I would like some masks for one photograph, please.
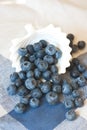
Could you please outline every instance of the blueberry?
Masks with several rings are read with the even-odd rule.
[[[45,48],[47,45],[48,44],[47,41],[43,40],[40,40],[41,43],[43,48]]]
[[[24,71],[28,71],[32,68],[32,64],[28,61],[26,61],[22,63],[21,66],[22,70]]]
[[[22,85],[23,85],[23,79],[22,81],[19,77],[15,82],[15,84],[18,88],[19,87]]]
[[[76,80],[79,87],[84,87],[86,84],[86,79],[82,76],[81,76],[76,79]]]
[[[49,55],[45,55],[43,59],[50,64],[53,64],[54,62],[54,58],[53,57]]]
[[[78,71],[82,73],[86,70],[85,66],[81,64],[78,64],[77,67]]]
[[[75,78],[79,77],[80,74],[76,68],[73,68],[70,72],[70,76],[73,78]]]
[[[62,52],[59,48],[56,52],[55,56],[57,59],[61,58],[62,54]]]
[[[72,62],[74,65],[78,65],[80,62],[78,58],[74,58],[73,57]]]
[[[55,65],[51,65],[50,69],[52,73],[55,73],[53,74],[58,73],[58,67]]]
[[[26,61],[28,61],[28,57],[26,56],[24,56],[20,58],[20,63],[22,63]]]
[[[37,81],[33,78],[28,78],[25,82],[25,84],[26,88],[30,90],[34,89],[37,85]]]
[[[45,51],[43,50],[39,50],[36,54],[36,58],[43,58],[45,55]]]
[[[20,71],[18,74],[20,79],[25,80],[26,78],[26,73],[24,71]]]
[[[80,96],[80,92],[77,90],[73,90],[72,95],[74,98],[79,97]]]
[[[33,45],[30,44],[26,46],[26,48],[29,53],[30,54],[32,54],[30,55],[34,54],[34,50]]]
[[[72,110],[70,110],[67,112],[66,112],[65,116],[67,120],[71,121],[75,119],[76,119],[76,115],[75,111],[71,109]]]
[[[17,93],[17,95],[22,96],[24,96],[28,94],[29,93],[28,89],[24,86],[23,85],[19,87]]]
[[[51,78],[51,72],[48,70],[44,72],[43,73],[42,75],[43,79],[48,80],[52,79]]]
[[[73,43],[73,41],[71,39],[69,45],[72,49]]]
[[[83,74],[84,78],[87,79],[87,70],[85,70],[85,72]]]
[[[32,108],[35,108],[39,107],[40,103],[40,100],[37,98],[31,98],[29,103]]]
[[[54,84],[60,84],[61,80],[61,79],[60,75],[56,74],[53,74],[52,76],[52,80]]]
[[[30,62],[34,62],[36,58],[35,54],[29,56],[29,60]]]
[[[9,85],[9,87],[7,89],[9,95],[15,95],[17,91],[17,87],[13,84]]]
[[[20,113],[24,113],[27,109],[27,105],[26,105],[22,103],[18,103],[15,107],[15,109],[14,107],[15,112]]]
[[[75,97],[75,106],[78,107],[84,106],[83,105],[84,103],[82,98],[77,97],[76,99]]]
[[[36,51],[36,52],[42,49],[42,45],[41,42],[38,42],[33,44],[34,51]]]
[[[56,53],[56,49],[54,45],[50,44],[49,43],[45,49],[46,54],[50,55],[54,55]]]
[[[46,71],[48,67],[48,63],[45,61],[41,60],[38,64],[38,66],[37,66],[40,71],[42,72]]]
[[[62,92],[62,88],[61,85],[53,85],[52,88],[53,91],[57,93],[61,93]]]
[[[29,78],[34,76],[34,72],[31,70],[29,71],[28,71],[26,75],[28,79]]]
[[[74,53],[76,53],[78,50],[78,46],[77,45],[73,45],[72,48],[71,54]]]
[[[54,105],[58,103],[58,98],[59,100],[58,94],[55,92],[51,91],[47,93],[46,96],[46,100],[50,105]]]
[[[62,93],[65,94],[70,94],[72,92],[72,88],[70,84],[65,80],[64,79],[62,86]]]
[[[65,108],[69,109],[74,108],[74,102],[71,100],[69,99],[64,101]]]
[[[14,73],[10,75],[10,78],[11,82],[15,82],[17,78],[18,80],[19,77],[17,72],[14,72]]]
[[[20,97],[20,102],[27,105],[28,103],[29,105],[29,100],[31,96],[32,95],[25,95],[27,96]]]
[[[73,90],[77,90],[79,87],[76,81],[72,81],[71,84]]]
[[[39,58],[37,58],[34,62],[35,65],[38,66],[39,62],[43,61]]]
[[[71,41],[75,40],[74,39],[74,35],[70,33],[67,35],[67,38]]]
[[[34,71],[34,75],[36,79],[42,78],[41,77],[41,73],[37,67]]]
[[[42,92],[43,93],[47,93],[51,90],[51,86],[50,82],[47,82],[47,81],[43,83],[40,87],[40,88]]]
[[[30,93],[33,98],[41,98],[42,97],[42,93],[40,89],[38,88],[36,88],[30,91],[32,92]]]
[[[19,48],[18,50],[18,54],[21,56],[25,56],[27,53],[27,49],[25,48]]]
[[[78,44],[78,48],[80,49],[84,49],[86,45],[85,41],[80,41],[76,44]]]

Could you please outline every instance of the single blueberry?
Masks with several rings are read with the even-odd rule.
[[[85,72],[83,74],[84,78],[87,79],[87,70],[85,70]]]
[[[54,58],[53,57],[49,55],[45,55],[43,59],[50,64],[53,64],[54,62]]]
[[[41,42],[38,42],[33,44],[34,51],[36,51],[36,52],[42,49],[42,45]]]
[[[27,49],[25,48],[19,48],[18,50],[18,54],[21,56],[25,56],[27,53]]]
[[[53,74],[58,73],[58,67],[55,65],[51,65],[50,69],[52,73],[55,73]]]
[[[41,58],[42,59],[45,55],[45,51],[43,50],[39,50],[38,52],[37,50],[36,57],[37,58]]]
[[[72,92],[72,96],[75,98],[80,96],[80,94],[79,90],[73,90]]]
[[[41,43],[43,48],[45,48],[47,45],[48,44],[47,41],[43,40],[40,40]]]
[[[67,120],[71,121],[75,119],[76,119],[76,114],[74,110],[73,109],[69,110],[68,112],[66,112],[65,116]]]
[[[82,73],[86,70],[86,67],[83,65],[82,64],[78,64],[77,67],[78,71]]]
[[[29,56],[29,60],[30,62],[34,62],[36,58],[35,54]]]
[[[17,87],[13,84],[9,85],[9,87],[7,89],[7,91],[9,95],[15,95],[17,92]]]
[[[52,79],[51,78],[51,72],[48,70],[44,72],[43,73],[42,75],[43,79],[48,80]]]
[[[71,39],[69,45],[72,49],[73,43],[73,41]]]
[[[24,113],[27,109],[27,105],[26,105],[22,103],[18,103],[14,108],[15,112],[20,113]]]
[[[68,99],[67,101],[67,98],[64,102],[65,108],[69,109],[74,108],[74,102],[72,100]]]
[[[30,93],[33,98],[41,98],[42,97],[42,93],[40,89],[38,88],[36,88],[32,90],[31,91]]]
[[[54,55],[56,52],[56,47],[54,45],[50,44],[49,43],[45,49],[46,54],[50,55]]]
[[[30,44],[26,46],[26,48],[29,53],[30,54],[32,54],[30,55],[34,54],[34,50],[33,45]]]
[[[33,78],[28,78],[25,82],[25,84],[26,88],[30,90],[34,89],[37,85],[37,81]]]
[[[80,62],[78,58],[74,58],[73,57],[72,62],[74,65],[78,65]]]
[[[53,85],[52,88],[53,91],[57,93],[61,93],[62,92],[62,88],[61,85]]]
[[[48,67],[48,63],[45,61],[41,60],[38,64],[38,66],[37,66],[40,71],[42,72],[46,71]]]
[[[21,87],[19,86],[23,85],[23,80],[19,78],[15,81],[15,85],[18,87]]]
[[[79,87],[76,81],[71,81],[71,85],[73,90],[77,90]]]
[[[57,59],[61,58],[62,54],[62,51],[59,49],[58,48],[55,54],[55,56]]]
[[[55,92],[51,91],[47,93],[46,96],[46,100],[50,105],[54,105],[58,103],[58,98],[59,100],[58,94]]]
[[[10,75],[10,78],[11,82],[15,82],[17,78],[18,80],[19,77],[17,72],[14,72],[14,73]]]
[[[79,87],[84,87],[86,84],[86,78],[85,80],[84,76],[81,76],[76,79],[76,80]]]
[[[78,97],[76,98],[75,99],[75,106],[78,107],[82,107],[84,103],[83,99]]]
[[[47,81],[43,83],[42,84],[40,87],[40,88],[42,92],[43,93],[47,93],[51,90],[51,86],[50,82],[47,82]]]
[[[26,61],[22,63],[21,66],[22,70],[24,71],[28,71],[32,68],[32,64],[28,61]]]
[[[71,55],[72,53],[76,53],[78,50],[78,46],[74,44],[72,47]]]
[[[75,40],[74,39],[74,35],[71,33],[70,32],[67,36],[67,38],[71,41]]]
[[[37,58],[34,62],[35,66],[39,67],[38,66],[39,62],[43,61],[39,58]]]
[[[18,74],[20,79],[25,80],[26,78],[26,73],[24,71],[20,71]]]
[[[42,78],[41,77],[41,73],[37,67],[34,71],[34,75],[36,79]]]
[[[80,76],[80,74],[76,68],[74,68],[70,71],[70,75],[72,78],[76,78]]]
[[[52,80],[54,84],[60,84],[61,80],[61,79],[60,75],[56,74],[53,74],[52,76]]]
[[[84,41],[80,41],[76,44],[78,44],[78,48],[80,49],[84,49],[86,45],[86,42]]]
[[[64,79],[62,86],[62,93],[68,95],[66,94],[70,94],[72,92],[72,88],[70,84],[65,80]]]
[[[34,72],[31,70],[27,72],[26,77],[29,78],[34,76]]]
[[[36,108],[40,106],[40,100],[37,98],[31,98],[29,103],[32,108]]]
[[[17,95],[22,96],[24,96],[28,94],[29,92],[29,91],[26,87],[22,85],[22,86],[19,87],[17,93]]]

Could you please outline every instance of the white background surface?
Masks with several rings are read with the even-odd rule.
[[[21,4],[22,5],[16,4],[17,1],[20,2],[22,2],[23,1],[18,0],[9,0],[0,0],[0,53],[6,57],[10,58],[9,57],[9,48],[11,45],[11,40],[18,37],[24,36],[26,33],[25,28],[24,30],[24,25],[31,23],[37,28],[45,26],[51,23],[55,25],[56,26],[60,26],[64,32],[69,33],[69,32],[74,33],[76,37],[75,42],[75,43],[79,40],[83,40],[87,41],[87,0],[65,0],[23,0],[24,3],[25,2],[26,2],[25,5]],[[87,50],[87,48],[85,48],[85,53]]]

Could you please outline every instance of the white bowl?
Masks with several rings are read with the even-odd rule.
[[[66,72],[66,68],[70,66],[70,62],[69,62],[72,58],[71,53],[70,55],[71,49],[69,46],[70,41],[66,38],[66,33],[62,32],[60,28],[58,27],[54,27],[52,24],[46,27],[40,29],[36,29],[30,24],[28,25],[25,26],[25,27],[28,32],[28,36],[27,34],[26,36],[19,39],[15,39],[11,42],[13,43],[10,49],[11,54],[10,59],[12,62],[12,67],[16,68],[16,70],[17,72],[21,70],[20,65],[20,57],[17,52],[17,50],[21,47],[26,47],[26,45],[30,44],[34,44],[35,42],[39,42],[38,41],[43,39],[47,41],[47,42],[52,44],[59,48],[62,52],[62,56],[58,61],[57,65],[59,70],[59,74],[65,73]]]

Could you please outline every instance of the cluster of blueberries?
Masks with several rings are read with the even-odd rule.
[[[54,105],[58,103],[59,101],[59,97],[61,94],[64,95],[72,95],[73,99],[74,100],[68,99],[69,100],[64,100],[64,104],[67,109],[69,109],[69,111],[65,115],[68,120],[73,120],[76,118],[76,114],[73,108],[77,107],[81,107],[83,104],[83,100],[80,95],[79,88],[79,87],[83,87],[86,83],[87,75],[87,71],[85,67],[85,66],[82,65],[77,58],[74,58],[71,62],[71,64],[69,68],[66,70],[70,72],[70,76],[75,79],[75,82],[71,84],[66,81],[68,80],[60,78],[62,77],[58,73],[58,68],[56,65],[61,57],[62,55],[62,51],[58,48],[51,44],[48,44],[48,42],[44,40],[40,40],[39,42],[35,43],[32,45],[27,45],[26,48],[20,48],[18,49],[18,53],[20,57],[20,61],[21,71],[19,72],[14,72],[14,73],[10,75],[10,79],[12,83],[11,83],[7,89],[9,95],[19,95],[20,99],[20,103],[17,104],[14,109],[17,113],[22,113],[26,111],[29,107],[35,108],[40,106],[40,102],[42,97],[45,96],[46,101],[51,105]],[[71,38],[73,38],[68,36],[73,34],[68,34],[67,37]]]
[[[86,45],[85,41],[78,41],[77,44],[73,44],[75,36],[74,35],[70,33],[70,34],[67,35],[67,37],[70,41],[70,44],[69,45],[72,49],[71,54],[78,52],[78,50],[80,50],[84,49]]]

